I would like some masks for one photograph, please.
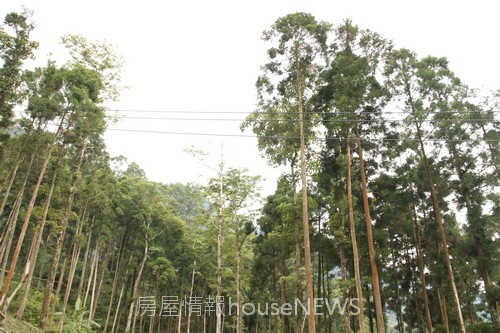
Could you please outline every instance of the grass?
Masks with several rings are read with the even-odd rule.
[[[42,331],[34,326],[26,322],[19,320],[16,319],[11,316],[7,315],[5,323],[3,328],[6,332],[11,333],[41,333]]]

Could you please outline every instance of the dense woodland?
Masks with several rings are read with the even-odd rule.
[[[0,329],[10,317],[26,321],[46,332],[494,332],[500,331],[499,240],[499,136],[500,93],[476,90],[464,84],[448,66],[447,59],[431,56],[421,57],[410,50],[397,48],[390,40],[345,20],[337,25],[318,21],[310,14],[298,13],[279,18],[262,37],[268,48],[268,62],[263,64],[256,85],[258,96],[256,108],[240,127],[255,132],[259,149],[271,165],[286,167],[272,196],[259,198],[261,177],[225,164],[223,155],[211,170],[213,177],[207,184],[165,184],[149,181],[139,165],[108,154],[102,137],[108,123],[115,120],[105,104],[120,97],[121,59],[107,42],[91,42],[81,35],[63,36],[70,60],[62,65],[52,61],[39,68],[26,68],[26,61],[34,56],[38,44],[29,37],[34,27],[26,13],[9,13],[0,29],[0,288]],[[273,311],[265,305],[289,303],[293,307]],[[251,304],[260,305],[259,312],[251,313]],[[326,305],[339,303],[333,311]]]

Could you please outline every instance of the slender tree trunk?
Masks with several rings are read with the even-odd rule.
[[[223,151],[221,148],[221,159],[219,173],[219,220],[217,226],[217,287],[216,294],[217,292],[216,301],[216,333],[222,333],[222,308],[220,308],[222,305],[218,303],[222,295],[222,246],[223,238],[222,231],[224,222],[224,218],[223,213],[224,213],[223,202],[223,176],[224,168]]]
[[[179,310],[177,318],[177,323],[176,332],[179,333],[183,333],[181,332],[182,322],[182,315],[183,307],[184,305],[182,301],[179,304]],[[183,295],[183,285],[181,281],[180,291],[179,293],[180,295],[180,299],[182,299]]]
[[[410,212],[412,216],[413,224],[413,236],[415,244],[416,253],[419,269],[419,274],[422,287],[424,302],[424,308],[426,321],[427,331],[430,333],[433,331],[432,321],[430,312],[428,296],[427,291],[427,285],[424,268],[423,257],[421,248],[420,233],[419,226],[417,220],[416,208],[414,204],[412,210],[410,207]]]
[[[23,160],[23,156],[27,147],[30,135],[33,129],[36,117],[34,117],[31,123],[28,131],[24,140],[13,168],[11,172],[11,177],[9,178],[9,182],[7,186],[1,203],[0,204],[0,217],[2,214],[4,209],[9,195],[15,180],[17,172]],[[35,154],[34,155],[34,151],[31,155],[31,159],[30,166],[26,172],[25,179],[29,175],[31,167],[32,162]]]
[[[240,246],[239,233],[239,229],[236,233],[236,245],[237,249],[236,258],[236,278],[237,300],[238,307],[237,316],[237,322],[236,333],[243,333],[243,318],[242,305],[243,305],[241,289],[241,251],[242,243]]]
[[[62,287],[64,277],[67,263],[67,256],[64,260],[60,273],[55,293],[55,300],[52,305],[51,308],[49,316],[47,331],[50,332],[51,330],[52,325],[53,321],[53,315],[55,311],[59,297],[60,291]]]
[[[397,313],[398,326],[398,330],[400,333],[404,333],[404,323],[402,311],[401,297],[400,294],[400,284],[397,278],[395,282],[396,286],[397,308]],[[431,332],[428,333],[432,333],[432,330]]]
[[[125,333],[129,333],[131,328],[133,313],[134,315],[135,299],[137,298],[138,290],[139,285],[144,267],[148,256],[149,244],[148,239],[148,235],[146,232],[145,237],[145,244],[144,253],[140,266],[132,291],[132,301],[130,305],[127,321],[125,332]]]
[[[420,148],[420,152],[426,175],[428,185],[430,190],[435,220],[438,226],[444,253],[445,262],[447,270],[450,285],[453,295],[455,307],[457,314],[460,332],[465,333],[466,332],[461,309],[459,297],[456,285],[447,243],[446,234],[443,224],[442,217],[442,212],[440,207],[436,188],[433,179],[430,167],[425,150],[422,132],[419,123],[415,122],[417,133],[417,137]],[[406,89],[408,96],[408,102],[411,108],[412,113],[415,114],[415,104],[413,100],[413,97],[408,86],[409,82],[406,82]]]
[[[190,295],[189,300],[190,302],[193,296],[194,283],[195,279],[196,267],[196,261],[194,261],[193,266],[192,277],[191,282]],[[186,329],[186,333],[190,333],[191,315],[191,308],[188,309],[187,325]]]
[[[44,245],[42,255],[40,262],[41,262],[41,266],[39,269],[38,277],[37,278],[36,291],[40,291],[41,290],[41,286],[42,278],[44,271],[48,248],[50,241],[51,236],[49,232],[44,243]]]
[[[2,263],[0,274],[0,285],[3,285],[3,283],[10,253],[19,214],[22,202],[29,176],[30,171],[35,157],[35,152],[31,156],[29,164],[27,170],[23,179],[21,187],[16,197],[16,199],[7,219],[7,224],[4,232],[0,241],[0,263]],[[6,312],[8,305],[4,309]]]
[[[308,333],[316,333],[315,312],[314,303],[313,277],[309,233],[309,220],[308,213],[307,190],[307,178],[305,154],[305,114],[303,102],[302,82],[299,73],[299,68],[296,68],[297,72],[297,88],[298,104],[300,120],[300,147],[301,169],[302,195],[302,220],[303,226],[304,248],[305,267],[306,279],[306,291],[308,307]]]
[[[459,328],[461,333],[465,333],[466,332],[462,314],[458,292],[456,285],[447,243],[446,234],[442,219],[442,212],[440,207],[436,189],[432,178],[432,174],[430,168],[427,158],[422,140],[420,139],[421,152],[428,183],[430,189],[435,218],[438,225],[440,235],[443,248],[445,262],[449,280],[457,313]]]
[[[94,295],[93,294],[93,299],[90,316],[89,317],[90,320],[94,320],[95,315],[101,292],[102,284],[104,279],[104,275],[107,269],[109,254],[111,250],[111,246],[109,244],[108,247],[105,253],[104,258],[102,262],[101,268],[97,281],[97,289]],[[96,274],[97,276],[97,271]]]
[[[46,330],[50,302],[50,298],[52,293],[54,280],[61,254],[67,227],[69,220],[72,207],[77,179],[78,179],[77,174],[79,173],[87,146],[87,139],[85,139],[82,147],[79,153],[79,158],[70,187],[70,191],[65,205],[61,223],[61,227],[58,233],[56,241],[56,246],[53,257],[51,269],[46,283],[44,299],[42,306],[40,318],[40,327],[42,330]]]
[[[91,223],[89,235],[87,237],[87,242],[85,250],[84,255],[82,266],[82,271],[80,275],[81,276],[77,292],[77,299],[82,300],[84,295],[84,288],[86,277],[86,272],[88,260],[88,256],[90,251],[90,247],[92,236],[92,229],[94,218],[95,217],[92,217],[92,221]]]
[[[442,294],[441,287],[438,287],[437,290],[438,301],[440,306],[441,314],[445,331],[446,333],[450,333],[449,327],[449,323],[446,302]]]
[[[339,249],[341,268],[341,277],[343,285],[346,286],[347,284],[347,261],[345,255],[345,245],[344,222],[344,217],[342,214],[341,219],[341,236],[340,240]],[[344,329],[344,333],[350,333],[350,327],[349,308],[344,313],[343,317]],[[346,287],[344,287],[343,294],[344,302],[349,299],[349,289]]]
[[[77,229],[74,239],[71,258],[67,284],[63,301],[60,319],[59,322],[59,333],[62,333],[64,321],[65,316],[68,302],[72,286],[81,249],[81,246],[78,239],[81,234],[83,226],[83,222],[82,219],[85,213],[83,211],[80,215],[79,223]]]
[[[55,188],[58,173],[63,156],[64,156],[65,148],[64,143],[61,147],[53,172],[51,183],[43,209],[42,218],[33,238],[31,251],[25,266],[30,266],[29,273],[25,283],[25,290],[17,312],[17,318],[22,319],[31,287],[32,280],[38,256],[39,249],[42,241],[43,233],[49,210],[53,193]]]
[[[348,194],[349,214],[350,227],[351,239],[353,251],[353,257],[355,277],[357,297],[359,306],[359,313],[358,317],[360,332],[365,333],[364,320],[364,314],[363,295],[361,283],[361,278],[359,262],[359,258],[356,235],[355,226],[353,205],[352,186],[351,163],[350,131],[348,128],[346,137],[347,139],[347,190]]]
[[[407,251],[407,253],[406,260],[408,264],[408,268],[410,276],[410,285],[412,290],[412,294],[415,305],[415,311],[417,315],[417,320],[418,328],[419,332],[422,332],[423,322],[422,314],[421,314],[419,297],[417,285],[416,280],[416,278],[413,271],[413,266],[409,265],[410,259]]]
[[[300,271],[301,263],[301,252],[300,248],[299,227],[299,222],[297,202],[297,193],[295,171],[295,153],[292,158],[291,165],[291,172],[293,193],[294,207],[294,232],[295,254],[295,269],[297,285],[297,298],[302,301],[302,286],[301,269]],[[301,308],[297,309],[296,333],[301,333]]]
[[[373,238],[372,225],[370,213],[370,208],[368,200],[367,187],[366,175],[363,156],[362,144],[358,127],[356,127],[357,147],[359,157],[360,171],[362,186],[363,203],[365,214],[365,220],[366,224],[368,245],[369,249],[370,265],[371,266],[373,291],[375,305],[377,328],[378,333],[385,333],[385,328],[380,286],[379,277]]]
[[[27,229],[33,210],[40,186],[43,180],[45,173],[47,167],[51,157],[52,153],[56,146],[57,142],[57,138],[59,134],[63,128],[64,120],[65,116],[63,115],[59,124],[58,128],[56,132],[54,141],[49,148],[40,170],[38,178],[33,190],[32,194],[26,213],[25,217],[24,222],[21,229],[11,262],[11,266],[10,268],[2,289],[0,292],[0,312],[3,307],[3,304],[13,276],[17,263],[20,251],[23,244]]]
[[[123,252],[122,254],[123,244],[125,239],[125,235],[123,235],[122,240],[120,243],[120,247],[118,251],[118,255],[115,268],[115,272],[113,280],[111,294],[108,309],[104,326],[103,333],[107,333],[107,329],[109,324],[109,320],[111,315],[112,306],[114,302],[114,298],[118,281],[120,268]]]
[[[281,283],[281,304],[285,304],[287,302],[286,295],[286,289],[287,289],[286,285],[286,281],[284,278],[286,275],[286,270],[285,263],[283,258],[280,258],[280,273],[281,277],[280,281]],[[282,319],[284,324],[284,328],[283,330],[285,333],[290,332],[290,327],[288,317],[287,315],[282,315]]]
[[[95,283],[98,263],[98,259],[100,254],[100,237],[98,237],[96,241],[96,245],[93,254],[90,267],[90,273],[86,288],[85,289],[85,296],[83,299],[83,304],[82,302],[83,307],[86,307],[88,298],[91,290],[95,287]]]
[[[116,323],[117,323],[120,311],[120,307],[124,292],[125,286],[127,282],[125,280],[124,282],[121,289],[115,314],[113,321],[112,328],[111,332],[114,333],[115,331]]]
[[[370,333],[374,333],[373,313],[371,301],[370,290],[370,289],[368,284],[366,284],[366,292],[367,306],[366,308],[368,311]]]

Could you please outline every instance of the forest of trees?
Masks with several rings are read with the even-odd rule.
[[[41,332],[295,332],[500,332],[499,240],[500,198],[499,187],[500,91],[486,92],[466,86],[451,70],[445,57],[419,56],[410,50],[397,48],[390,40],[345,20],[337,25],[317,21],[311,14],[295,13],[280,18],[261,36],[269,47],[256,84],[258,104],[241,125],[241,130],[253,130],[259,149],[270,165],[286,167],[271,196],[260,198],[261,176],[226,165],[222,154],[219,164],[206,169],[214,175],[206,184],[164,184],[148,180],[140,165],[108,154],[103,137],[107,124],[115,120],[105,103],[119,99],[122,62],[110,43],[89,41],[79,34],[62,37],[70,60],[62,66],[53,60],[38,68],[25,68],[39,45],[29,37],[35,27],[26,13],[9,13],[0,29],[0,330],[8,331],[9,323],[16,320],[30,323]],[[203,159],[203,153],[195,152],[194,158]]]

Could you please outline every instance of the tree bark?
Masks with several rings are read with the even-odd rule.
[[[39,227],[36,231],[32,243],[32,247],[30,250],[30,254],[26,263],[30,268],[25,284],[25,290],[17,312],[17,318],[22,319],[31,287],[31,284],[38,256],[39,249],[42,241],[43,233],[51,202],[52,197],[55,187],[60,164],[64,155],[65,148],[64,143],[61,147],[54,169],[50,186],[44,206],[42,216]]]
[[[81,245],[79,243],[78,238],[81,234],[83,226],[82,218],[86,212],[82,212],[80,215],[79,222],[76,233],[74,239],[69,271],[68,275],[68,279],[64,296],[59,324],[59,333],[62,333],[64,321],[65,316],[70,293],[72,286],[81,249]]]
[[[109,318],[110,320],[112,306],[114,302],[114,298],[116,291],[116,289],[118,282],[119,273],[122,255],[122,250],[123,242],[124,241],[120,242],[120,247],[118,251],[118,256],[116,260],[116,263],[114,276],[112,284],[111,296],[110,297],[106,319],[104,324],[103,333],[107,333],[107,329],[109,324]]]
[[[85,139],[82,147],[79,153],[79,158],[70,187],[70,191],[65,205],[61,223],[61,227],[58,233],[56,241],[56,246],[53,257],[52,264],[47,281],[45,289],[44,300],[42,306],[40,318],[40,327],[42,330],[46,330],[50,301],[50,297],[52,293],[55,276],[59,262],[67,226],[69,221],[71,211],[76,188],[77,176],[80,170],[88,143],[86,139]]]
[[[438,225],[439,232],[443,249],[445,262],[449,280],[452,291],[455,307],[457,314],[460,333],[464,333],[466,332],[462,314],[458,292],[455,281],[454,274],[449,253],[445,230],[442,219],[442,212],[440,207],[436,189],[433,180],[432,175],[421,136],[419,133],[419,139],[421,150],[421,155],[422,157],[426,175],[429,188],[430,188],[431,196],[435,219]]]
[[[355,277],[357,297],[359,306],[359,313],[358,317],[360,332],[365,333],[364,320],[364,314],[363,295],[361,283],[361,277],[359,263],[359,256],[358,251],[354,217],[353,205],[352,186],[351,163],[350,131],[348,128],[346,137],[347,139],[347,189],[348,195],[349,213],[350,229],[352,246],[353,250],[353,257]]]
[[[33,190],[32,194],[26,213],[25,217],[24,222],[21,229],[11,262],[11,266],[8,273],[6,280],[0,293],[0,309],[2,309],[3,304],[13,276],[17,263],[20,251],[23,244],[27,229],[33,210],[40,186],[43,180],[45,173],[47,167],[51,157],[53,151],[57,143],[57,138],[63,128],[64,121],[65,115],[63,115],[59,124],[57,130],[55,134],[55,138],[48,151],[41,167],[37,181]]]
[[[148,234],[146,232],[145,237],[145,244],[144,253],[137,276],[135,280],[134,285],[132,291],[132,301],[130,305],[125,332],[125,333],[129,333],[131,331],[132,317],[134,313],[135,301],[137,297],[139,284],[141,279],[142,273],[144,269],[145,264],[147,260],[149,248]]]
[[[222,333],[222,309],[220,308],[219,301],[222,295],[222,246],[223,238],[222,231],[224,222],[224,218],[223,213],[224,213],[223,202],[223,175],[224,167],[223,152],[221,148],[221,159],[219,173],[219,220],[217,226],[217,281],[216,294],[217,292],[216,301],[216,333]]]
[[[35,155],[34,152],[31,157],[30,163],[25,175],[21,188],[18,193],[12,209],[9,214],[6,229],[0,241],[0,261],[2,264],[0,274],[0,285],[2,285],[4,280],[6,268],[8,263],[8,258],[9,258],[15,231],[20,210],[29,174]],[[7,311],[9,301],[3,306],[3,311]],[[2,311],[2,307],[0,305],[0,311]]]
[[[196,261],[194,261],[193,266],[193,267],[190,292],[189,300],[190,302],[193,296],[194,283],[195,279],[196,267]],[[188,309],[187,325],[186,329],[186,333],[190,333],[191,315],[191,308]]]
[[[295,153],[293,158],[292,156],[291,167],[291,172],[293,193],[294,207],[294,232],[295,254],[295,269],[297,285],[297,298],[302,301],[302,281],[300,268],[301,266],[301,253],[300,249],[299,228],[299,223],[297,201],[297,193],[295,171]],[[301,308],[297,309],[296,333],[301,333]]]
[[[419,274],[422,287],[424,302],[424,308],[426,321],[427,331],[432,333],[433,329],[432,322],[430,311],[427,290],[427,284],[425,275],[423,257],[421,247],[420,232],[418,223],[417,221],[416,208],[413,204],[413,211],[410,207],[410,212],[412,216],[413,224],[413,236],[415,244],[416,253],[419,269]]]
[[[339,250],[341,267],[341,275],[342,283],[346,286],[347,280],[347,261],[345,255],[345,245],[344,222],[344,217],[342,214],[341,219],[341,237],[339,246]],[[349,309],[346,310],[343,316],[344,329],[344,333],[350,333],[350,326]],[[344,303],[349,297],[349,288],[345,287],[343,293]]]
[[[368,242],[370,263],[372,275],[372,281],[376,315],[377,329],[378,333],[385,333],[385,328],[383,311],[378,270],[376,259],[372,229],[372,225],[370,213],[370,208],[368,200],[366,176],[362,146],[360,135],[358,126],[356,128],[357,148],[359,159],[362,188],[363,203],[365,214],[365,218],[367,233],[367,238]]]
[[[97,289],[95,293],[93,295],[93,300],[91,310],[89,317],[90,320],[94,320],[95,315],[101,292],[102,284],[104,279],[104,275],[107,270],[108,260],[111,247],[112,246],[108,245],[101,266],[101,271],[97,270],[96,275],[99,271],[99,275],[97,279]]]
[[[316,328],[314,302],[313,277],[309,233],[309,219],[308,215],[307,176],[305,154],[305,118],[303,100],[302,84],[297,65],[297,87],[298,105],[300,120],[300,148],[301,170],[302,196],[302,222],[303,226],[304,248],[305,267],[306,279],[306,291],[308,307],[308,333],[316,333]]]
[[[0,205],[0,217],[2,214],[4,209],[9,195],[15,180],[18,169],[23,160],[23,156],[27,146],[29,137],[33,129],[36,117],[33,117],[30,127],[23,142],[22,146],[20,150],[10,177],[9,182],[6,188],[4,196]],[[25,179],[29,175],[34,156],[34,151],[31,155],[31,159],[30,166],[26,172]]]

